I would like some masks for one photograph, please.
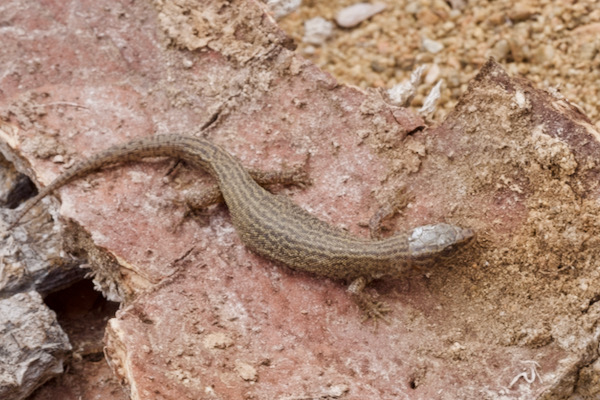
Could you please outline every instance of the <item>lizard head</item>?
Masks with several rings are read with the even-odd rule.
[[[418,227],[409,232],[408,237],[408,250],[411,258],[416,264],[429,263],[433,260],[450,258],[454,255],[457,249],[465,245],[473,239],[475,235],[473,230],[444,223],[428,225]]]

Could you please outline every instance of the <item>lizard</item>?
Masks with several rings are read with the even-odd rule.
[[[69,182],[110,165],[152,157],[172,157],[204,170],[215,178],[221,195],[228,208],[234,226],[242,242],[247,248],[264,257],[294,269],[349,283],[348,291],[365,314],[365,318],[382,319],[387,322],[386,315],[390,310],[385,303],[376,301],[363,290],[368,283],[376,279],[401,277],[408,267],[418,265],[431,265],[454,254],[456,249],[471,241],[475,235],[473,230],[445,223],[420,226],[405,233],[379,239],[370,239],[354,236],[317,218],[283,196],[272,194],[261,186],[239,160],[221,147],[205,139],[190,135],[162,134],[137,139],[111,147],[80,162],[60,175],[23,206],[11,226],[15,226],[28,211],[43,198]]]

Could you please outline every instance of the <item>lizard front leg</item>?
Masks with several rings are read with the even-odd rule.
[[[354,301],[363,312],[363,321],[370,319],[373,319],[374,323],[377,325],[378,320],[380,319],[389,324],[390,320],[384,315],[391,311],[391,310],[386,303],[374,300],[372,296],[371,296],[363,291],[368,282],[366,278],[361,276],[352,281],[347,290],[351,295]]]

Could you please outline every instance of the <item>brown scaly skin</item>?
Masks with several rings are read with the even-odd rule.
[[[368,317],[381,318],[389,310],[384,304],[374,302],[361,291],[365,285],[373,279],[400,277],[409,265],[430,265],[440,258],[451,255],[457,247],[470,241],[474,235],[472,230],[443,223],[418,227],[405,234],[377,240],[355,237],[316,218],[285,198],[271,194],[257,183],[239,161],[219,146],[200,138],[182,135],[156,135],[109,148],[78,164],[58,177],[25,205],[18,215],[13,226],[41,199],[67,183],[108,165],[151,157],[171,157],[181,159],[189,164],[207,171],[216,179],[220,190],[232,216],[233,223],[244,244],[253,251],[265,257],[282,263],[294,269],[308,272],[321,276],[352,282],[349,289]]]

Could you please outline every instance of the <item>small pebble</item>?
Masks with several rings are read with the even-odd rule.
[[[444,47],[445,46],[441,43],[427,38],[423,38],[422,43],[422,45],[423,49],[430,53],[435,54],[441,51]]]
[[[304,33],[303,42],[308,43],[314,45],[322,45],[326,40],[332,36],[333,30],[334,27],[332,23],[320,17],[316,17],[305,21],[304,26]]]
[[[535,8],[521,5],[516,5],[513,9],[509,11],[508,15],[507,15],[509,19],[515,23],[524,21],[530,18],[536,14]]]
[[[271,11],[275,19],[280,19],[298,9],[301,3],[301,0],[267,0],[266,5]]]
[[[182,62],[184,68],[188,69],[192,67],[194,63],[193,60],[192,60],[188,58],[184,58]]]
[[[461,10],[465,8],[467,4],[466,0],[450,0],[449,2],[453,10]]]
[[[533,53],[532,59],[535,63],[539,65],[543,65],[549,62],[553,59],[554,55],[554,48],[550,45],[547,44],[537,47]],[[585,61],[592,61],[596,53],[596,43],[588,43],[591,47],[590,51],[592,54],[588,55],[589,59]],[[585,47],[580,48],[579,56],[585,53],[584,49]]]
[[[438,64],[433,64],[429,69],[424,79],[424,82],[429,85],[430,85],[438,81],[439,77],[440,79],[441,70]]]
[[[498,62],[505,60],[506,58],[510,52],[510,47],[509,42],[505,39],[500,39],[493,47],[490,53],[490,55],[494,57]]]
[[[304,48],[303,53],[307,55],[314,55],[316,52],[316,48],[314,46],[310,45],[309,45]]]
[[[340,10],[335,17],[336,22],[340,27],[347,28],[351,28],[357,26],[363,21],[377,14],[386,9],[386,4],[382,3],[368,4],[370,3],[358,3]]]
[[[420,2],[413,1],[415,2],[409,2],[404,9],[406,13],[415,15],[420,11],[421,7],[419,3]]]

